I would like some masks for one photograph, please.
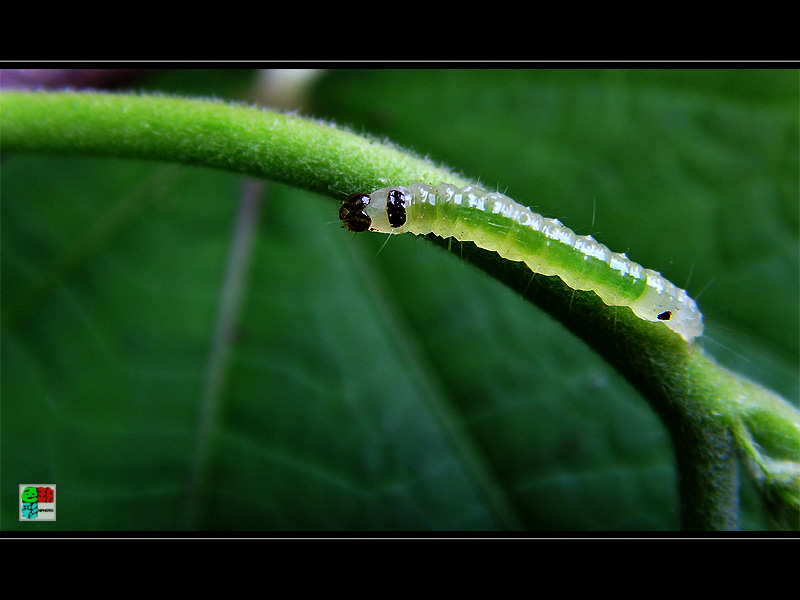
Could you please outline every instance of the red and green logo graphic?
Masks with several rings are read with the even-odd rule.
[[[20,520],[56,521],[55,506],[55,492],[56,486],[53,484],[46,485],[32,484],[22,484],[19,486],[20,492]]]

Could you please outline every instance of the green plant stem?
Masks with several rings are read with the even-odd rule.
[[[611,363],[642,393],[667,427],[676,453],[683,528],[687,530],[729,530],[738,528],[738,498],[737,449],[743,455],[766,495],[779,496],[795,517],[800,500],[800,411],[777,394],[719,365],[698,346],[690,347],[664,327],[659,328],[638,318],[628,309],[610,309],[593,292],[577,292],[569,288],[557,277],[537,277],[532,284],[529,270],[524,264],[508,262],[470,243],[452,250],[507,284],[560,321]],[[750,436],[759,440],[752,444],[746,443]],[[437,237],[431,240],[445,246]]]
[[[240,104],[153,95],[53,92],[2,92],[2,152],[30,152],[149,159],[222,169],[289,184],[338,198],[354,191],[407,182],[410,174],[427,179],[468,183],[467,179],[394,147],[323,122]]]
[[[59,92],[3,92],[0,98],[0,148],[4,154],[26,152],[158,160],[217,168],[290,184],[340,199],[353,192],[418,181],[464,185],[470,180],[399,149],[322,122],[246,106],[213,101],[160,96]],[[594,293],[570,290],[558,277],[538,277],[532,286],[530,271],[521,263],[511,263],[469,243],[457,249],[458,253],[518,291],[571,329],[631,381],[659,414],[670,431],[677,456],[683,525],[685,529],[735,529],[738,525],[738,483],[736,449],[744,455],[765,492],[797,510],[800,505],[800,412],[776,394],[717,365],[699,346],[692,347],[660,323],[644,322],[626,308],[606,306]]]

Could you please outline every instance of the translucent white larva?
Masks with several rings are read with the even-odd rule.
[[[348,197],[338,215],[349,230],[356,232],[369,230],[384,233],[434,234],[443,238],[452,237],[460,241],[470,241],[509,260],[522,261],[536,274],[559,276],[572,289],[593,291],[609,306],[629,306],[640,319],[663,323],[691,343],[703,332],[703,320],[695,302],[685,292],[654,271],[642,267],[621,254],[614,253],[591,237],[577,235],[556,219],[544,218],[499,192],[489,192],[472,185],[461,188],[445,183],[433,186],[416,182],[407,187],[386,187],[367,194],[356,194]]]

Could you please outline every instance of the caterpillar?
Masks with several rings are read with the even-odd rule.
[[[574,290],[593,290],[608,306],[629,306],[636,316],[647,321],[661,322],[691,344],[703,331],[703,318],[695,302],[687,293],[653,270],[643,268],[623,254],[614,253],[590,236],[577,235],[558,220],[543,217],[499,192],[490,192],[473,185],[461,188],[445,182],[436,186],[414,182],[407,187],[385,187],[369,193],[357,193],[348,197],[338,211],[340,219],[351,232],[373,231],[390,234],[410,232],[419,235],[432,233],[440,237],[473,242],[479,247],[496,252],[505,259],[524,262],[535,274],[559,277]]]

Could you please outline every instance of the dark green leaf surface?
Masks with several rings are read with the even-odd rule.
[[[215,333],[231,269],[228,256],[244,234],[237,220],[246,188],[241,178],[203,170],[132,162],[4,157],[2,186],[2,494],[2,529],[450,530],[455,529],[611,530],[674,529],[679,525],[673,461],[668,435],[642,399],[616,373],[559,325],[495,281],[421,239],[350,234],[340,229],[332,201],[271,184],[265,187],[234,324],[221,338]],[[726,362],[795,400],[798,389],[797,73],[429,71],[331,72],[316,89],[314,114],[384,135],[503,190],[666,275],[695,294],[710,284],[700,299],[710,337],[733,350],[703,342]],[[16,516],[19,483],[57,483],[58,522],[21,524]],[[770,520],[744,480],[745,528],[766,528]]]

